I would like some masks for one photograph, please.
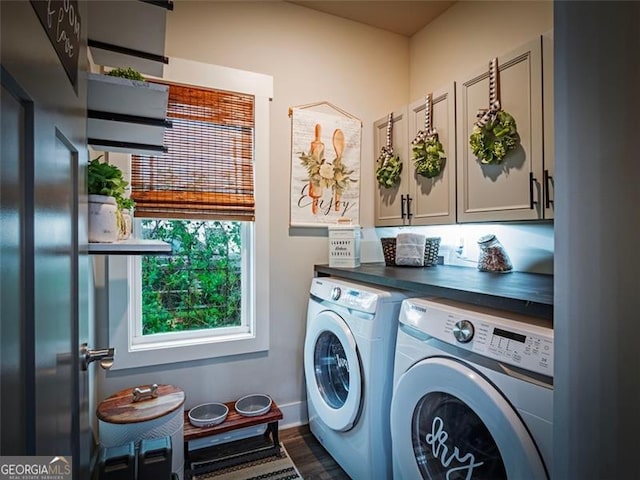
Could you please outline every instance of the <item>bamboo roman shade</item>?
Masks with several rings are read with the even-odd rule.
[[[255,207],[254,194],[254,96],[191,86],[169,84],[169,95],[167,116],[174,127],[165,129],[164,144],[168,152],[155,156],[132,156],[132,197],[136,203],[135,216],[151,218],[181,218],[211,220],[254,220]]]

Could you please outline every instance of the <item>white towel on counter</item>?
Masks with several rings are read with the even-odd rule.
[[[424,257],[426,241],[426,236],[424,235],[412,233],[399,233],[396,238],[396,265],[403,266],[424,266]]]

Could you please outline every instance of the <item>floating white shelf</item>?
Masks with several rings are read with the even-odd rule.
[[[165,56],[166,17],[168,10],[173,10],[173,2],[160,0],[151,2],[133,1],[92,0],[88,2],[89,26],[88,34],[90,51],[94,62],[99,65],[113,67],[130,67],[142,73],[159,77],[163,77],[163,65],[169,61]]]
[[[157,154],[163,152],[163,143],[164,129],[171,124],[165,120],[168,100],[168,86],[147,82],[136,81],[100,74],[88,73],[88,132],[89,144],[98,150],[143,154]]]
[[[118,255],[145,255],[172,254],[172,249],[171,245],[165,242],[158,240],[129,239],[110,243],[88,243],[88,253],[93,254]]]
[[[88,73],[89,82],[88,89],[88,109],[104,112],[110,112],[164,120],[166,116],[169,86],[148,82],[138,81],[112,76],[94,73]]]

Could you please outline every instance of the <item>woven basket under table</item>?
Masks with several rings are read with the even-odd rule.
[[[433,266],[437,264],[439,249],[440,237],[428,237],[426,240],[424,258],[424,266]],[[395,266],[396,248],[396,237],[382,237],[381,240],[384,258],[386,266]]]

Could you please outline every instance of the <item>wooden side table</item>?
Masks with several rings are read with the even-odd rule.
[[[230,466],[274,455],[280,455],[280,449],[278,427],[278,421],[282,419],[283,415],[276,403],[272,402],[271,409],[264,415],[248,417],[240,415],[235,409],[235,402],[227,402],[226,406],[230,409],[228,415],[224,422],[212,427],[195,427],[189,422],[187,410],[184,414],[184,441],[185,463],[185,478],[189,479],[194,475],[206,473]],[[267,428],[264,435],[229,442],[189,452],[188,442],[198,439],[267,423]]]

